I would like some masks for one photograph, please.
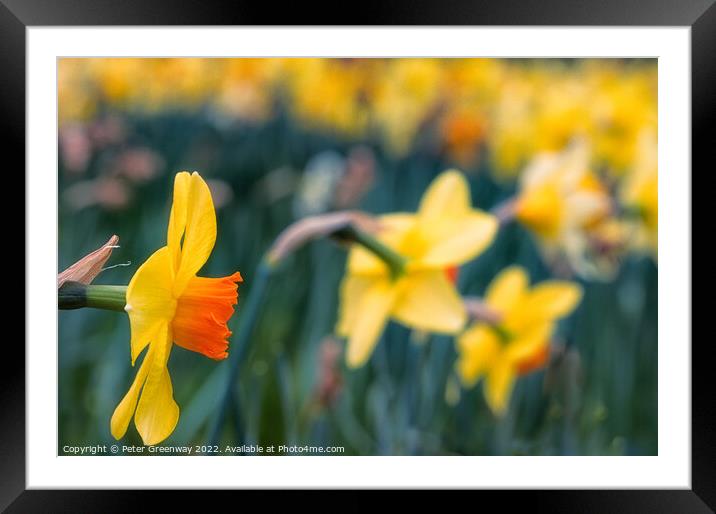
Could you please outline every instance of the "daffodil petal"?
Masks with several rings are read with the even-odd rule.
[[[550,339],[554,330],[554,323],[550,322],[544,322],[533,327],[518,336],[514,340],[510,342],[506,350],[506,356],[517,368],[522,367],[523,364],[533,361],[544,354],[545,348],[550,346]]]
[[[155,353],[149,364],[149,368],[145,384],[140,396],[135,415],[135,425],[145,445],[155,445],[167,438],[173,431],[178,421],[179,415],[179,408],[174,400],[172,384],[167,367],[167,363],[172,344],[168,327],[163,327],[153,344]]]
[[[520,194],[516,202],[515,215],[519,221],[539,236],[548,240],[554,240],[558,238],[565,225],[568,225],[570,220],[566,211],[566,202],[564,196],[557,185],[552,182],[547,182],[524,190]]]
[[[396,288],[388,279],[378,279],[364,293],[359,305],[359,314],[354,321],[350,336],[347,345],[346,360],[348,367],[359,367],[367,361],[376,345],[387,322],[389,313],[395,300]]]
[[[477,381],[492,365],[499,354],[501,346],[497,334],[487,324],[477,323],[471,327],[458,337],[457,344],[459,356],[456,367],[457,372],[464,386],[472,387]]]
[[[529,284],[529,278],[523,268],[515,266],[511,266],[501,271],[493,280],[487,290],[485,296],[485,300],[489,307],[500,313],[507,313],[518,303],[526,292]]]
[[[172,268],[174,275],[178,269],[181,258],[181,243],[187,221],[187,207],[191,178],[191,174],[185,171],[176,174],[174,182],[173,199],[167,232],[167,245],[170,250],[172,258]]]
[[[440,174],[430,185],[422,197],[419,208],[419,216],[423,219],[437,219],[445,217],[460,217],[470,210],[471,205],[470,194],[468,184],[463,175],[458,170],[449,170]]]
[[[444,267],[461,264],[479,255],[493,240],[497,227],[497,219],[492,215],[472,209],[468,183],[462,174],[455,170],[449,170],[439,175],[431,184],[422,197],[418,213],[419,222],[416,233],[412,235],[413,245],[418,245],[422,252],[420,264],[425,267]]]
[[[125,434],[132,417],[136,409],[140,391],[145,382],[149,369],[151,360],[153,359],[153,352],[150,350],[145,356],[141,366],[136,374],[133,382],[129,390],[116,408],[112,416],[110,424],[111,432],[112,436],[116,439],[122,438]]]
[[[562,317],[567,315],[573,311],[581,300],[582,296],[582,288],[577,284],[564,281],[546,281],[536,285],[529,293],[527,309],[531,311],[534,317],[540,319],[553,319]]]
[[[447,278],[443,270],[431,270],[408,273],[401,281],[400,293],[391,313],[394,318],[407,326],[426,331],[450,334],[454,334],[463,328],[467,319],[464,303],[454,287]]]
[[[184,194],[186,198],[177,200],[175,217],[176,223],[170,223],[172,242],[176,237],[180,226],[178,222],[183,218],[178,209],[185,208],[185,224],[180,259],[175,276],[174,291],[175,296],[180,296],[188,283],[196,274],[206,262],[214,246],[216,238],[216,217],[212,198],[208,185],[195,171],[190,177],[187,190],[182,186],[176,189],[180,194]]]
[[[388,266],[380,259],[363,247],[357,244],[353,244],[349,253],[347,266],[347,270],[353,274],[375,275],[388,274],[389,272]]]
[[[550,152],[544,152],[535,156],[521,174],[519,179],[521,191],[529,190],[548,182],[557,183],[557,178],[556,173],[559,169],[559,154]]]
[[[572,144],[561,156],[560,163],[560,180],[565,190],[571,191],[577,188],[589,171],[589,157],[590,151],[589,147],[583,139],[579,139]]]
[[[131,339],[130,343],[132,364],[158,331],[161,325],[167,325],[175,314],[176,302],[172,294],[173,282],[171,270],[171,255],[168,247],[162,247],[147,259],[134,274],[127,288],[125,309],[130,319]]]
[[[350,335],[352,329],[356,322],[360,318],[361,310],[360,312],[361,303],[366,293],[375,281],[375,278],[361,275],[355,275],[349,274],[344,277],[340,287],[340,305],[339,320],[337,324],[336,330],[339,335],[344,337]]]
[[[486,378],[484,391],[486,400],[492,412],[498,416],[504,415],[507,409],[514,385],[516,375],[510,360],[503,356],[502,358],[498,358],[488,373]]]
[[[494,239],[498,226],[498,221],[493,215],[476,210],[472,210],[459,217],[450,218],[445,217],[423,221],[420,228],[420,234],[424,244],[428,249],[420,260],[421,264],[426,267],[445,267],[462,264],[473,259],[483,252]]]
[[[582,191],[574,191],[565,201],[566,216],[568,221],[571,226],[575,226],[582,227],[599,220],[608,214],[610,209],[610,199],[604,192]]]

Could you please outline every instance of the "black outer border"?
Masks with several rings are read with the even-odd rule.
[[[28,25],[246,25],[320,24],[318,14],[325,16],[325,25],[543,25],[692,26],[692,168],[704,168],[703,173],[713,173],[713,142],[707,129],[716,122],[716,9],[713,0],[514,0],[455,0],[448,2],[383,1],[361,0],[353,12],[348,4],[323,5],[315,11],[303,2],[265,8],[261,2],[222,3],[217,0],[185,0],[181,3],[166,0],[0,0],[0,72],[3,76],[0,97],[0,141],[4,142],[4,164],[9,156],[15,156],[14,169],[25,169],[25,30]],[[489,495],[506,507],[517,507],[529,503],[551,511],[608,512],[713,512],[716,507],[716,405],[713,401],[713,385],[707,348],[714,343],[708,338],[692,343],[692,490],[540,491],[513,491],[507,494],[491,491],[476,492],[484,499]],[[121,512],[141,509],[142,501],[157,496],[180,499],[185,507],[199,499],[197,492],[99,491],[53,491],[25,490],[25,353],[23,347],[6,339],[3,354],[5,364],[0,380],[0,508],[13,512],[55,511],[80,512]],[[271,492],[242,492],[247,500],[276,500]],[[216,492],[216,500],[226,500],[231,492]],[[674,341],[673,344],[686,344],[690,341]],[[351,504],[355,510],[361,501]]]

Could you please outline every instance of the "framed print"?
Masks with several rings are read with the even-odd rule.
[[[2,1],[7,138],[26,171],[26,349],[13,361],[26,363],[3,377],[8,420],[2,444],[3,506],[17,512],[36,510],[56,496],[71,510],[116,510],[139,489],[377,489],[528,489],[507,502],[535,497],[556,509],[616,509],[706,512],[715,506],[712,402],[707,397],[705,344],[691,339],[691,169],[707,156],[706,124],[712,120],[716,10],[709,1],[662,5],[606,3],[588,12],[554,0],[535,13],[521,3],[383,10],[379,20],[354,20],[351,26],[277,26],[293,10],[244,18],[209,3],[161,12],[163,2],[114,6],[106,11],[76,1],[55,9],[36,2]]]

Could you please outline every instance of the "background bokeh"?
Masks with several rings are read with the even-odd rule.
[[[201,275],[224,276],[238,269],[243,275],[237,311],[228,326],[235,331],[259,261],[280,231],[304,216],[343,209],[359,209],[373,214],[415,210],[426,187],[439,172],[457,166],[469,179],[474,205],[488,211],[514,196],[522,169],[540,152],[560,151],[576,137],[591,141],[593,170],[614,190],[633,172],[643,131],[656,128],[656,60],[331,59],[62,59],[59,63],[59,272],[115,235],[121,239],[105,270],[94,283],[126,285],[139,264],[165,242],[173,176],[179,170],[198,170],[211,186],[218,217],[218,243]],[[459,271],[458,286],[463,294],[481,295],[496,273],[512,263],[527,267],[534,282],[558,275],[580,281],[586,292],[577,312],[560,324],[549,366],[518,380],[507,416],[498,420],[486,406],[480,387],[462,390],[454,375],[455,347],[452,337],[418,334],[391,322],[366,367],[348,371],[341,360],[343,341],[333,335],[346,250],[331,240],[314,241],[291,256],[273,277],[248,351],[232,389],[225,424],[216,427],[229,361],[216,362],[175,346],[169,365],[181,416],[177,430],[162,444],[308,444],[345,447],[348,455],[458,454],[603,455],[654,455],[657,451],[657,266],[654,252],[642,247],[620,252],[609,274],[586,275],[564,263],[546,259],[534,234],[517,222],[503,227],[489,250]],[[59,449],[66,444],[112,444],[108,421],[135,374],[129,359],[129,323],[125,314],[85,309],[59,312]],[[125,441],[142,444],[132,424]]]

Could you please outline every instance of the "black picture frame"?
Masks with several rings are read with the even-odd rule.
[[[304,3],[288,3],[277,8],[262,3],[185,0],[180,3],[165,0],[0,0],[0,69],[4,75],[0,95],[0,125],[5,157],[14,156],[16,169],[25,169],[25,85],[26,29],[33,26],[98,25],[275,25],[303,23],[315,25],[320,21],[332,25],[462,25],[691,26],[692,132],[692,168],[706,168],[713,145],[707,128],[716,121],[716,8],[713,0],[469,0],[414,2],[403,0],[388,2],[364,1],[353,11],[342,3],[315,9]],[[710,339],[677,342],[692,345],[692,490],[546,491],[527,491],[513,492],[479,491],[479,495],[500,495],[500,504],[510,508],[529,502],[550,511],[609,512],[713,512],[716,507],[716,404],[712,400],[711,362],[707,350],[713,343]],[[4,356],[7,363],[0,377],[0,417],[0,508],[13,512],[55,511],[82,512],[116,512],[141,509],[138,496],[169,495],[186,505],[200,493],[113,491],[52,491],[26,490],[25,389],[25,352],[23,346],[6,341]],[[250,494],[250,499],[255,501],[272,493],[264,491]],[[216,505],[230,492],[221,492],[221,498],[213,497],[212,504]],[[709,168],[713,174],[713,160],[709,159]]]

